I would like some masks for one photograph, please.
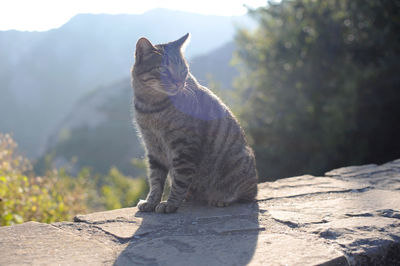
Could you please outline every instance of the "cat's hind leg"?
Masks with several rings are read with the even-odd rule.
[[[207,201],[209,206],[218,207],[225,207],[229,206],[234,202],[235,202],[237,197],[234,193],[230,191],[220,190],[211,189],[207,194]]]
[[[248,172],[242,171],[234,172],[229,176],[225,176],[225,179],[220,181],[219,185],[209,188],[209,192],[207,194],[207,201],[210,206],[221,207],[226,207],[230,205],[235,202],[249,202],[254,201],[257,194],[257,176],[256,172],[252,170]]]
[[[257,183],[258,179],[255,164],[255,158],[251,149],[246,147],[240,151],[242,152],[232,154],[221,166],[219,174],[220,174],[219,178],[215,180],[214,187],[215,191],[209,194],[209,202],[211,206],[224,207],[234,202],[253,202],[257,194]]]

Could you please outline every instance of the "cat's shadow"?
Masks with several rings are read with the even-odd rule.
[[[222,208],[211,207],[198,204],[186,203],[178,209],[177,213],[171,214],[162,214],[138,212],[133,215],[142,222],[139,227],[129,241],[127,246],[119,255],[115,261],[114,265],[247,265],[251,260],[256,248],[259,232],[264,229],[259,226],[258,216],[259,212],[259,205],[255,202],[246,204],[234,204],[228,207]]]

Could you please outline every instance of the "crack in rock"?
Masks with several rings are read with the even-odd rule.
[[[379,216],[390,218],[400,219],[400,211],[396,210],[388,209],[384,209],[382,210],[378,210],[377,213]]]

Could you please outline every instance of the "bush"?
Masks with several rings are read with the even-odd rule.
[[[29,160],[17,154],[17,145],[9,134],[0,134],[0,225],[11,225],[28,221],[35,221],[49,223],[60,221],[71,220],[76,214],[85,212],[134,206],[141,196],[144,196],[147,190],[147,185],[144,178],[133,178],[125,176],[115,167],[111,169],[108,175],[100,175],[92,176],[89,168],[83,168],[79,174],[75,177],[68,175],[65,170],[48,170],[43,177],[34,175]],[[134,162],[138,167],[143,162]]]
[[[16,153],[17,144],[12,139],[9,135],[0,134],[0,225],[10,225],[27,221],[35,221],[47,223],[71,219],[75,213],[86,211],[85,199],[86,195],[84,181],[82,177],[74,179],[71,178],[61,171],[52,171],[48,177],[38,177],[29,172],[31,168],[30,162],[25,158]]]
[[[117,168],[113,167],[103,181],[104,183],[101,187],[100,192],[103,206],[107,209],[115,209],[125,207],[134,206],[138,202],[139,198],[145,196],[145,191],[147,191],[147,184],[144,178],[139,178],[135,179],[124,176]]]

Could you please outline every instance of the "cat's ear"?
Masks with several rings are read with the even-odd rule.
[[[137,41],[136,48],[135,57],[138,59],[156,49],[151,43],[149,40],[143,37]]]
[[[177,40],[173,42],[173,45],[179,49],[184,50],[186,46],[189,42],[191,36],[190,33],[185,34],[184,36]]]

